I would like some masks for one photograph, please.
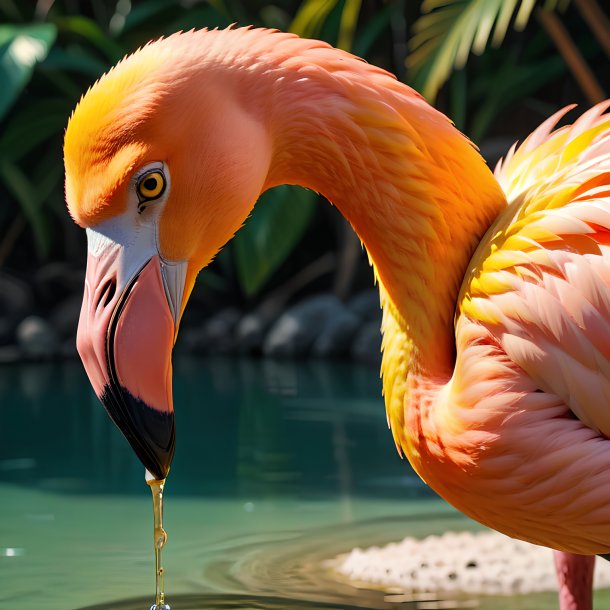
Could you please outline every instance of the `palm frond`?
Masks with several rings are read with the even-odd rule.
[[[432,102],[453,69],[463,68],[471,52],[481,55],[491,39],[494,46],[499,46],[504,39],[512,20],[516,30],[525,29],[537,0],[424,0],[422,7],[422,15],[414,25],[410,46],[411,52],[406,61],[410,74],[412,84]],[[565,6],[569,0],[547,0],[544,4],[547,10]]]
[[[306,0],[300,7],[289,28],[290,31],[304,37],[310,38],[318,35],[325,20],[338,3],[338,0]]]
[[[361,7],[361,0],[346,0],[341,16],[339,33],[337,45],[340,48],[349,51],[352,49],[355,32]]]
[[[323,27],[328,18],[339,4],[339,0],[304,0],[289,28],[290,31],[304,37],[312,38],[320,36]],[[344,0],[340,9],[340,19],[336,46],[345,50],[350,51],[352,47],[361,6],[363,0]]]

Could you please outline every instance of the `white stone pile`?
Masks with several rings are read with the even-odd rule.
[[[350,553],[339,556],[329,563],[332,568],[355,584],[369,583],[377,587],[399,589],[405,593],[455,593],[503,595],[521,594],[557,590],[552,555],[549,549],[512,539],[496,532],[448,532],[439,536],[433,535],[423,539],[407,538],[400,542],[366,549],[355,548]],[[598,558],[596,563],[595,588],[610,588],[610,562]]]

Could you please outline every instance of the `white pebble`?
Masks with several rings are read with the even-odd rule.
[[[487,531],[478,533],[464,532],[448,532],[441,535],[433,535],[423,539],[407,538],[400,542],[393,542],[384,547],[375,546],[368,549],[355,548],[349,553],[338,557],[327,563],[342,575],[355,580],[372,583],[412,594],[451,592],[463,592],[471,594],[502,594],[529,593],[556,590],[556,584],[552,555],[549,549],[509,538],[496,532]],[[594,580],[596,588],[610,588],[610,562],[597,560]]]

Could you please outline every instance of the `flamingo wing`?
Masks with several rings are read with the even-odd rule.
[[[541,391],[558,396],[583,423],[610,438],[610,114],[605,114],[610,101],[593,107],[571,125],[552,130],[570,107],[556,113],[528,137],[519,148],[513,147],[504,161],[496,168],[496,175],[506,194],[509,206],[487,233],[473,258],[459,297],[456,321],[459,329],[466,322],[475,322],[486,327],[508,357],[523,370]]]

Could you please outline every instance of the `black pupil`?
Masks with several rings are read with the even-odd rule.
[[[156,189],[158,184],[158,179],[155,177],[150,177],[146,179],[145,180],[143,184],[143,185],[146,190],[152,191]]]

